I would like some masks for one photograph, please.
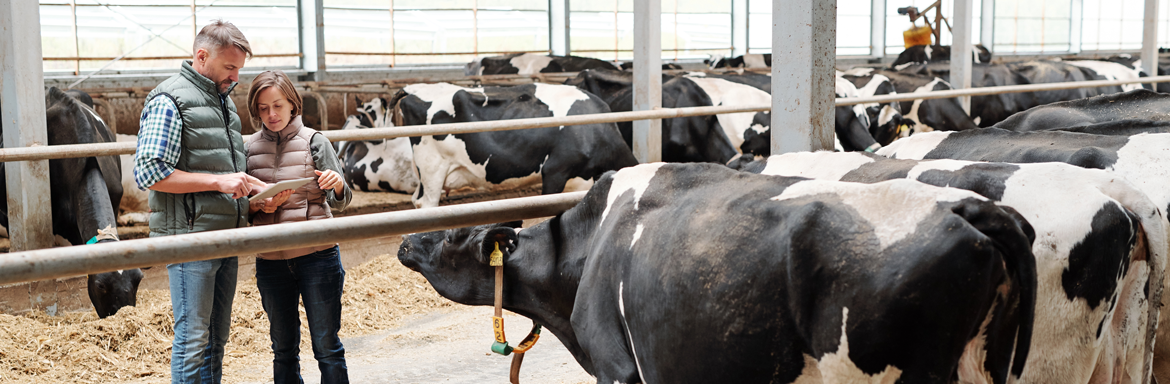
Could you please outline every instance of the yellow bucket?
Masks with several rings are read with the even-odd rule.
[[[928,26],[916,26],[903,32],[904,42],[906,48],[918,45],[931,45],[932,33],[932,29]]]

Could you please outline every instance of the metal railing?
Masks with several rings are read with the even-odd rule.
[[[375,238],[396,235],[551,216],[556,215],[574,206],[584,197],[585,191],[463,204],[457,205],[291,223],[94,244],[85,246],[54,248],[12,253],[0,257],[0,285],[99,273],[124,269],[209,259]]]

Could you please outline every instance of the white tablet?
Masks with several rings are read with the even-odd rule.
[[[253,202],[271,197],[285,190],[294,189],[299,187],[309,182],[316,180],[315,176],[306,178],[296,179],[282,181],[272,185],[258,194],[250,197],[250,202]]]

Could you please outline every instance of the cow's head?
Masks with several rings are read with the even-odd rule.
[[[482,75],[482,58],[478,58],[465,65],[465,76],[473,76]]]
[[[516,229],[521,226],[521,221],[486,225],[415,234],[404,236],[398,255],[399,261],[408,268],[422,274],[431,284],[439,294],[453,301],[467,305],[491,305],[494,298],[494,267],[489,266],[489,258],[497,243],[506,263],[519,244]]]
[[[389,121],[389,104],[385,98],[379,97],[375,98],[363,103],[359,97],[355,96],[355,101],[359,106],[357,109],[359,122],[362,126],[369,127],[384,127],[393,126]]]

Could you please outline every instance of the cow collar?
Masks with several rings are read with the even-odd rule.
[[[529,334],[514,348],[508,345],[504,331],[502,313],[503,291],[503,255],[499,248],[499,242],[494,242],[494,249],[490,256],[489,265],[495,268],[494,315],[492,319],[495,340],[491,348],[493,352],[506,356],[514,352],[510,373],[510,383],[519,384],[518,376],[525,352],[533,346],[539,338],[542,326],[534,322],[533,327]]]

